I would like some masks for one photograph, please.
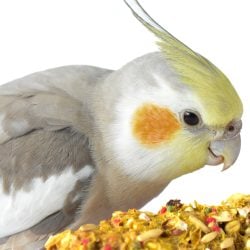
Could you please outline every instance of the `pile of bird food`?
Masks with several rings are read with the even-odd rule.
[[[195,250],[234,249],[239,250],[250,249],[250,195],[237,194],[230,197],[227,201],[223,202],[218,206],[212,206],[202,205],[196,202],[191,205],[184,205],[178,200],[171,200],[156,214],[131,209],[126,212],[117,211],[112,214],[112,219],[101,221],[99,225],[87,224],[82,226],[75,232],[68,230],[49,238],[45,246],[46,250],[64,250],[68,249],[77,250],[97,249],[106,250],[134,250],[145,249],[149,250],[153,249],[166,250],[170,249],[189,250]]]

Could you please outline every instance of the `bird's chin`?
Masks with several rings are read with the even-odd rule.
[[[218,165],[224,162],[224,158],[223,156],[219,156],[215,155],[211,149],[209,147],[208,149],[208,159],[206,164],[209,165]]]

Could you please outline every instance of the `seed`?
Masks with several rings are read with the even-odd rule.
[[[124,212],[120,211],[116,211],[112,213],[112,217],[119,217],[119,216],[124,214]]]
[[[132,225],[134,221],[134,219],[133,218],[129,218],[125,225],[130,228]]]
[[[201,220],[194,216],[190,215],[189,218],[190,222],[196,226],[196,227],[200,229],[205,233],[209,233],[210,231],[210,230]]]
[[[98,227],[94,224],[86,224],[80,227],[81,232],[82,231],[90,231],[95,229]]]
[[[213,240],[217,237],[218,233],[216,232],[211,232],[207,234],[202,237],[201,240],[202,243],[207,243]]]
[[[250,224],[250,215],[247,219],[246,217],[246,225],[249,226]]]
[[[163,232],[161,229],[151,229],[153,230],[146,231],[141,234],[137,236],[137,240],[140,241],[145,241],[150,239],[159,237]]]
[[[140,221],[141,220],[150,221],[150,219],[148,215],[144,213],[141,213],[139,216]]]
[[[246,243],[246,248],[247,250],[250,249],[250,239],[248,239]]]
[[[245,234],[246,236],[250,236],[250,227],[249,227],[245,230]]]
[[[234,244],[233,238],[226,238],[221,242],[220,246],[222,250],[223,249],[228,248],[233,246]]]
[[[191,207],[187,207],[184,209],[184,211],[189,212],[191,212],[195,210]]]
[[[159,249],[159,247],[157,243],[155,243],[149,242],[147,245],[148,248],[149,246],[149,249]]]
[[[213,216],[217,221],[218,222],[227,222],[232,221],[233,218],[231,214],[227,211],[223,211],[222,213],[221,211],[221,214],[217,216]]]
[[[176,229],[179,229],[183,231],[187,231],[188,227],[188,225],[183,221],[179,219],[176,223],[175,225]]]
[[[250,207],[242,207],[244,208],[239,208],[237,209],[240,215],[241,216],[245,218],[247,217],[248,213],[250,213]]]
[[[231,234],[239,231],[240,229],[240,222],[235,220],[234,221],[228,222],[225,227],[226,232],[229,234]]]

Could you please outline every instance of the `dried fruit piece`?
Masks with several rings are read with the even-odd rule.
[[[216,224],[212,226],[211,229],[212,231],[219,232],[221,231],[221,228]]]
[[[196,217],[192,215],[190,215],[189,218],[190,222],[196,226],[196,227],[200,229],[205,233],[211,232],[210,231],[210,230],[201,220]]]
[[[250,240],[249,238],[246,242],[246,249],[249,250],[250,248]]]
[[[98,249],[103,250],[118,249],[149,250],[172,249],[185,250],[190,249],[217,250],[221,249],[250,250],[250,214],[248,213],[246,217],[244,216],[248,210],[247,207],[250,207],[250,195],[243,197],[241,201],[235,201],[234,204],[240,204],[237,206],[232,206],[228,203],[223,203],[219,206],[208,206],[200,204],[196,202],[194,211],[188,211],[191,205],[183,205],[179,210],[172,206],[173,211],[162,214],[155,214],[148,212],[142,212],[135,209],[131,209],[126,212],[115,212],[112,217],[108,220],[101,221],[99,225],[85,225],[80,229],[74,232],[69,230],[64,232],[49,239],[45,246],[47,250],[59,250],[73,249],[78,250],[82,249],[89,250]],[[218,222],[215,216],[221,216],[224,222]],[[225,218],[229,218],[231,215],[233,220],[225,222]],[[244,208],[240,214],[237,209]],[[150,219],[148,222],[147,217]]]
[[[193,208],[189,206],[190,207],[186,207],[184,210],[184,211],[189,212],[193,212],[195,210]]]
[[[250,227],[248,227],[245,231],[245,235],[249,237],[250,237]]]
[[[158,238],[163,232],[163,230],[159,229],[151,229],[153,230],[149,230],[144,232],[137,236],[137,240],[140,241],[144,241],[154,238]]]
[[[222,250],[223,249],[231,247],[234,245],[234,241],[233,238],[226,238],[221,242],[220,246]]]
[[[108,244],[104,246],[103,249],[104,250],[112,250],[112,247]]]
[[[121,211],[116,211],[112,213],[112,217],[118,217],[123,215],[125,213]]]
[[[145,213],[141,213],[138,218],[141,220],[150,221],[150,217],[146,214]]]
[[[162,207],[160,211],[160,214],[162,214],[166,213],[167,209],[166,207]]]
[[[93,224],[83,224],[85,225],[81,226],[79,230],[84,231],[89,231],[93,230],[97,228],[97,225]]]
[[[242,207],[244,208],[239,208],[237,209],[240,215],[241,216],[245,218],[247,217],[247,216],[250,212],[250,207]]]
[[[234,221],[228,222],[225,227],[225,231],[229,234],[235,233],[239,231],[240,230],[240,226],[241,226],[239,221],[235,220]]]
[[[217,221],[218,222],[227,222],[232,220],[233,218],[231,214],[227,211],[225,211],[221,212],[218,216],[213,216]]]
[[[129,218],[126,223],[126,225],[125,223],[126,227],[129,227],[129,229],[132,225],[134,221],[134,219],[133,218]]]
[[[216,232],[211,232],[207,234],[202,237],[201,240],[202,243],[207,243],[213,240],[217,237],[218,233]]]
[[[87,238],[85,238],[81,240],[82,245],[86,246],[87,244],[88,246],[89,240],[88,238]]]
[[[206,217],[206,222],[207,224],[212,223],[216,223],[216,219],[213,217],[208,217],[207,219]]]

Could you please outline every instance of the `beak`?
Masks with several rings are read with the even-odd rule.
[[[210,165],[217,165],[223,162],[224,162],[224,165],[222,171],[223,171],[229,168],[237,159],[240,152],[241,145],[241,141],[240,134],[239,134],[233,138],[217,140],[212,141],[209,147],[209,154],[207,164]]]

